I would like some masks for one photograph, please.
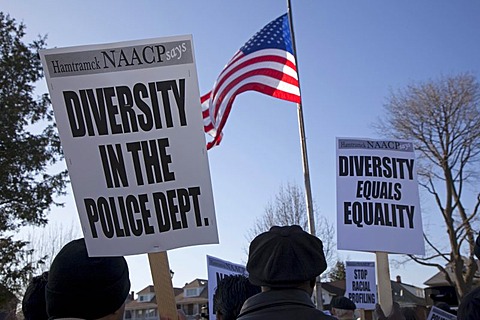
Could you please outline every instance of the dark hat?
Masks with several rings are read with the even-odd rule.
[[[354,310],[357,308],[356,307],[355,303],[346,297],[342,296],[340,296],[332,299],[331,304],[330,302],[331,308],[333,308],[347,310]]]
[[[324,271],[327,266],[323,250],[323,246],[321,240],[314,236],[306,232],[298,225],[290,226],[274,226],[270,230],[259,235],[251,242],[249,249],[249,255],[246,268],[249,273],[249,279],[252,284],[271,287],[294,287],[302,283],[313,279]]]
[[[46,308],[45,293],[45,287],[47,283],[48,272],[44,272],[42,275],[36,276],[32,278],[27,287],[22,301],[22,310],[25,320],[44,319],[48,319]]]
[[[48,315],[52,318],[72,317],[76,318],[93,319],[100,318],[113,313],[120,308],[125,301],[130,289],[128,265],[123,257],[89,257],[87,251],[84,239],[79,239],[70,242],[62,248],[55,258],[49,271],[48,280],[46,288],[46,302]]]

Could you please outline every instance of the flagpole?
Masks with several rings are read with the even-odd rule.
[[[302,162],[303,168],[305,189],[307,213],[307,218],[309,226],[309,233],[316,236],[314,215],[313,210],[313,205],[311,189],[309,169],[307,153],[307,149],[303,113],[302,103],[300,99],[300,103],[297,103],[297,110],[299,127],[301,151],[302,151]],[[293,24],[292,13],[290,0],[287,0],[288,15],[290,30],[292,41],[293,53],[295,57],[299,87],[300,97],[302,97],[301,92],[299,68],[296,50],[295,38]],[[323,310],[322,288],[319,276],[316,282],[316,285],[313,292],[315,302],[318,309]]]
[[[297,110],[299,126],[301,148],[302,154],[302,159],[304,178],[305,189],[306,197],[307,215],[309,227],[309,231],[311,235],[316,235],[314,218],[312,200],[309,169],[308,163],[304,121],[303,115],[302,102],[297,103]],[[298,80],[299,84],[299,91],[300,89],[300,79],[298,61],[296,54],[295,38],[294,34],[290,0],[287,0],[288,10],[288,14],[290,29],[292,40],[293,51],[295,58],[296,63]]]

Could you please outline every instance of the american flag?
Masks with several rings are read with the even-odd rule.
[[[300,103],[300,92],[296,65],[293,48],[288,16],[284,14],[268,24],[245,43],[226,65],[217,79],[211,91],[201,97],[202,109],[204,124],[204,131],[214,138],[208,143],[207,149],[219,144],[222,138],[222,132],[234,101],[237,95],[243,92],[253,90],[277,98],[293,102]]]

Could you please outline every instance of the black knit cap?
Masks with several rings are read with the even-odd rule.
[[[274,288],[287,287],[294,287],[304,282],[312,280],[326,270],[327,266],[323,250],[323,245],[320,239],[306,232],[298,225],[290,226],[273,226],[270,230],[259,235],[251,242],[249,249],[249,255],[246,268],[249,273],[250,283],[261,286],[266,286]]]
[[[355,303],[346,297],[342,296],[338,297],[333,298],[330,304],[332,309],[333,308],[347,310],[354,310],[357,308],[356,307]]]
[[[48,280],[46,288],[46,300],[48,316],[52,319],[66,317],[89,319],[97,319],[113,313],[120,308],[125,301],[130,290],[130,284],[128,266],[124,257],[89,257],[87,251],[84,239],[79,239],[70,242],[62,248],[55,258],[49,271]]]

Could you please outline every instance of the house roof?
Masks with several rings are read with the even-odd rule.
[[[402,306],[409,305],[426,306],[426,300],[424,296],[420,296],[414,293],[418,288],[423,294],[423,289],[410,285],[395,281],[391,281],[391,285],[393,296],[393,300],[398,303]]]
[[[343,296],[345,292],[346,286],[345,280],[339,280],[330,282],[326,283],[323,283],[321,284],[322,288],[323,289],[336,296]]]
[[[174,295],[175,297],[180,294],[183,293],[183,289],[182,288],[178,288],[174,287],[173,289],[174,291]]]
[[[445,275],[443,272],[439,271],[430,278],[426,280],[423,284],[430,287],[441,286],[450,286],[450,284],[446,279]],[[476,277],[480,277],[480,261],[476,260],[477,265],[479,269],[475,272]],[[449,268],[447,263],[446,270],[449,271]]]
[[[194,288],[203,287],[208,285],[208,280],[200,279],[198,279],[198,278],[187,284],[183,287],[184,289],[189,288]]]
[[[125,308],[127,310],[137,310],[146,309],[157,308],[157,305],[155,295],[148,301],[139,301],[138,298],[134,300],[127,301]],[[150,293],[155,293],[154,287],[153,285],[149,285],[143,289],[138,292],[137,295],[142,295]],[[175,297],[179,294],[183,293],[183,289],[181,288],[177,288],[173,287]]]
[[[150,285],[146,287],[138,292],[137,291],[137,295],[140,295],[149,293],[153,293],[155,292],[154,287],[153,285]]]
[[[190,297],[185,297],[183,291],[175,297],[176,304],[181,304],[179,305],[188,304],[198,304],[207,303],[208,301],[208,289],[206,285],[202,290],[200,294],[198,296]]]
[[[125,310],[138,310],[153,309],[157,308],[157,303],[156,305],[155,299],[150,300],[152,301],[146,302],[141,302],[137,300],[135,300],[128,302],[125,306]]]

